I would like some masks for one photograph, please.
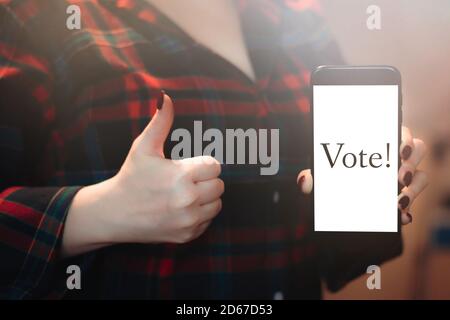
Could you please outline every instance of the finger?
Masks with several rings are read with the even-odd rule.
[[[299,174],[297,178],[297,184],[303,194],[310,194],[312,190],[313,186],[313,179],[310,168],[306,170],[302,170]]]
[[[186,165],[191,174],[193,181],[196,182],[204,181],[216,178],[220,175],[221,171],[221,166],[219,161],[214,158],[210,156],[197,156],[199,157],[190,158],[179,160],[175,160],[175,163],[180,163]]]
[[[201,224],[212,219],[215,218],[222,208],[222,202],[220,198],[214,201],[200,206],[196,209],[195,209],[198,215],[199,219],[199,224]]]
[[[401,166],[399,170],[399,180],[403,185],[408,186],[411,182],[417,167],[425,156],[427,151],[425,143],[419,139],[413,139],[413,143],[414,147],[412,153],[408,159],[403,161]]]
[[[214,201],[218,199],[223,194],[224,190],[224,182],[218,178],[213,179],[196,183],[196,188],[199,195],[198,202],[201,205],[209,203]]]
[[[159,94],[158,102],[159,106],[157,111],[147,126],[138,138],[139,139],[138,148],[146,153],[146,154],[164,157],[163,148],[164,148],[164,144],[171,129],[174,117],[174,111],[172,102],[169,96],[167,96],[162,90]]]
[[[184,210],[188,207],[192,206],[198,203],[199,194],[198,193],[193,182],[188,179],[179,179],[173,192],[173,198],[171,202],[172,207],[177,210]]]
[[[413,139],[412,135],[410,131],[407,127],[402,126],[402,142],[400,146],[400,155],[403,160],[408,160],[412,153],[414,148]]]
[[[412,215],[411,214],[407,212],[408,213],[403,213],[402,211],[401,216],[401,221],[402,225],[406,225],[412,223],[413,219]]]
[[[212,222],[212,220],[208,221],[207,221],[199,225],[196,229],[193,236],[193,240],[199,237],[205,232]]]
[[[418,139],[413,139],[413,141],[414,147],[411,155],[408,160],[404,160],[403,162],[409,164],[415,168],[418,166],[425,156],[427,152],[427,149],[425,144],[422,140]]]
[[[426,188],[428,182],[426,174],[422,171],[416,171],[411,184],[407,187],[404,188],[398,198],[398,202],[399,208],[403,211],[401,212],[406,212],[420,193]]]
[[[411,183],[416,169],[411,163],[407,162],[403,162],[399,170],[398,177],[399,182],[404,186],[409,186]]]

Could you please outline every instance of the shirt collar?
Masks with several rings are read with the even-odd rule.
[[[281,24],[281,14],[280,9],[273,1],[267,0],[234,0],[239,11],[244,37],[254,69],[258,84],[263,87],[267,85],[272,68],[279,48]],[[101,3],[122,18],[128,24],[132,25],[140,31],[145,30],[152,33],[159,32],[166,32],[176,37],[182,42],[188,42],[193,40],[189,36],[166,16],[148,1],[142,0],[119,0],[115,1],[107,0],[100,0]],[[147,28],[150,24],[154,28]]]

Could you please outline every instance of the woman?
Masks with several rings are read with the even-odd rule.
[[[308,168],[310,136],[307,90],[310,70],[319,65],[342,63],[339,53],[317,13],[313,1],[245,1],[218,0],[205,5],[205,1],[130,0],[118,1],[4,0],[1,7],[3,26],[0,42],[1,98],[0,135],[2,139],[0,222],[1,296],[15,299],[48,297],[103,298],[320,298],[320,280],[324,277],[331,289],[339,288],[371,264],[376,264],[401,253],[401,239],[380,249],[367,244],[350,253],[337,254],[315,242],[312,236],[309,197],[300,197],[295,180],[305,194],[312,190],[312,177]],[[163,158],[171,153],[175,141],[168,138],[171,129],[184,128],[193,132],[193,121],[201,121],[204,128],[214,128],[224,132],[228,128],[280,128],[280,170],[276,176],[261,176],[256,165],[224,165],[222,172],[218,162],[208,157],[173,161]],[[405,186],[399,198],[402,223],[412,222],[409,208],[426,183],[424,174],[415,170],[424,154],[424,144],[404,129],[400,151],[403,161],[398,177]],[[66,291],[66,267],[75,264],[81,266],[82,290]],[[66,29],[67,7],[74,4],[80,7],[81,30]]]

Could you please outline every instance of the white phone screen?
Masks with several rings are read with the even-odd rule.
[[[398,226],[397,195],[398,147],[398,85],[316,85],[313,88],[314,114],[314,231],[359,232],[397,232]]]

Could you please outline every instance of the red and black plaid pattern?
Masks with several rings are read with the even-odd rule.
[[[320,261],[316,245],[312,238],[309,202],[300,198],[296,185],[296,173],[308,166],[311,132],[309,115],[308,86],[310,70],[321,64],[340,63],[339,53],[316,11],[315,1],[288,1],[248,0],[236,1],[240,11],[243,31],[257,79],[254,83],[231,64],[195,42],[145,0],[0,0],[0,262],[0,296],[13,299],[49,297],[110,298],[270,298],[280,290],[286,298],[320,298]],[[174,128],[193,129],[194,120],[202,120],[204,129],[216,128],[224,132],[226,128],[280,128],[280,172],[275,176],[260,176],[258,165],[224,165],[222,177],[226,184],[223,210],[204,235],[191,243],[180,245],[119,245],[71,259],[62,260],[57,256],[69,202],[80,187],[101,181],[114,175],[124,160],[134,138],[141,132],[155,111],[158,93],[163,88],[173,99],[176,112]],[[75,263],[82,267],[82,291],[70,292],[65,291],[65,267]],[[76,3],[81,9],[82,29],[69,31],[66,27],[67,6]],[[173,142],[166,143],[166,155],[170,155]]]

